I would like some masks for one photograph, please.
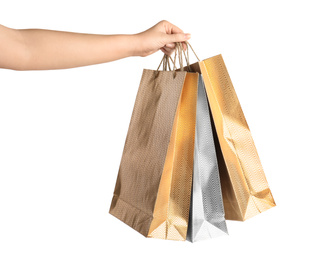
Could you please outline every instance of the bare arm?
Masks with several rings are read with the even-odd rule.
[[[161,49],[165,54],[171,54],[175,46],[173,42],[183,42],[191,37],[188,35],[184,34],[182,30],[166,21],[162,21],[145,31],[137,34],[102,35],[77,33],[37,29],[13,29],[0,25],[0,68],[4,68],[18,70],[31,70],[62,69],[83,66],[107,62],[131,56],[147,56]]]

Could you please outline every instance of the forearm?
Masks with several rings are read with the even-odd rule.
[[[24,45],[24,49],[26,53],[22,58],[23,70],[30,70],[53,69],[60,69],[76,67],[89,65],[107,62],[135,55],[135,50],[138,40],[135,35],[101,35],[77,33],[36,29],[23,29],[21,30],[17,30]]]
[[[108,62],[123,58],[130,56],[140,56],[144,57],[161,50],[167,55],[171,55],[176,46],[176,42],[184,42],[190,38],[190,34],[184,34],[182,30],[167,21],[163,20],[147,30],[137,34],[129,35],[122,34],[114,35],[104,35],[77,33],[38,29],[13,29],[0,25],[0,68],[19,70],[35,70],[62,69],[89,65]]]

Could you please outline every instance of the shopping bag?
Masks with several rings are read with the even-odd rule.
[[[226,219],[243,221],[252,217],[276,205],[266,179],[251,133],[223,59],[221,55],[217,55],[199,62],[200,72],[203,76],[216,131],[214,132],[217,136],[219,142],[218,153],[219,166],[225,213]]]
[[[184,71],[158,71],[145,69],[142,76],[133,111],[125,143],[111,206],[110,213],[143,235],[148,237],[177,240],[185,240],[187,232],[189,213],[193,166],[197,91],[198,73],[191,73]],[[167,68],[168,57],[163,56],[163,68]]]
[[[249,128],[231,80],[221,54],[212,57],[201,61],[197,56],[188,42],[185,43],[193,50],[198,62],[185,66],[183,70],[197,72],[203,76],[204,82],[212,116],[212,121],[214,139],[216,144],[216,152],[218,163],[225,214],[225,219],[243,221],[252,217],[276,205],[270,189]]]
[[[224,214],[224,210],[221,189],[218,164],[216,156],[213,131],[211,121],[211,115],[209,109],[206,93],[202,77],[202,75],[199,75],[198,91],[197,106],[195,139],[194,152],[193,179],[189,223],[188,227],[187,240],[193,242],[216,237],[227,233],[227,229]]]

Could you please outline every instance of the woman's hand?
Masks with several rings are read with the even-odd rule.
[[[136,42],[133,55],[136,56],[140,56],[144,57],[154,53],[159,50],[161,50],[167,55],[171,55],[175,48],[175,42],[183,42],[191,38],[191,34],[185,34],[181,29],[167,21],[163,20],[147,30],[143,32],[134,35]],[[183,47],[186,51],[186,46],[184,42]]]

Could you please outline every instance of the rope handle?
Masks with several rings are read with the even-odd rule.
[[[187,65],[189,68],[190,70],[189,55],[189,47],[190,47],[196,57],[199,62],[200,60],[192,47],[188,41],[183,42],[185,43],[187,48],[186,49],[186,53],[181,42],[177,42],[176,45],[177,48],[175,50],[175,56],[174,61],[176,57],[176,51],[178,50],[180,62],[180,66],[181,70],[183,70],[183,66],[182,55],[183,52]]]
[[[164,55],[157,69],[157,73],[159,70],[161,65],[163,64],[163,70],[167,72],[167,66],[171,72],[170,61],[171,61],[173,65],[173,70],[174,78],[176,75],[176,69],[177,71],[176,62],[176,58],[178,57],[179,64],[180,66],[180,70],[183,71],[183,66],[184,68],[183,61],[183,54],[188,68],[190,72],[192,71],[190,66],[189,59],[189,49],[190,47],[199,62],[200,60],[191,45],[188,41],[183,41],[186,45],[186,53],[183,47],[182,42],[176,42],[174,59],[173,61],[172,57],[165,54]]]

